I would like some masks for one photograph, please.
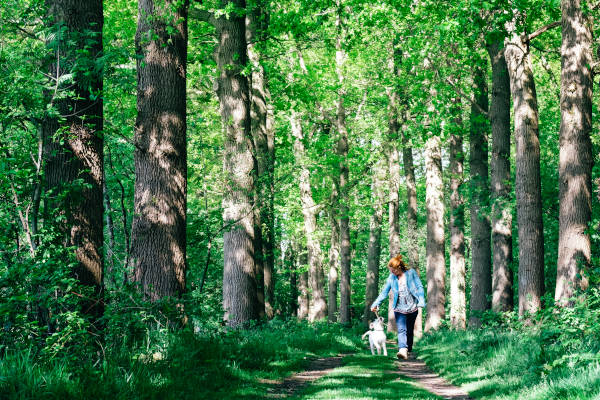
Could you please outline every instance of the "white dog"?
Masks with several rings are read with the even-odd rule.
[[[383,354],[387,356],[386,340],[387,338],[384,329],[384,321],[383,317],[377,317],[377,319],[370,323],[369,328],[371,329],[363,334],[362,339],[369,335],[369,342],[371,351],[374,356],[376,348],[377,354],[381,354],[381,350],[383,349]]]

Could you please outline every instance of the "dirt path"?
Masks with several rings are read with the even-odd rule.
[[[451,384],[447,381],[428,368],[424,362],[411,356],[408,360],[404,360],[397,362],[399,374],[413,379],[418,386],[445,399],[458,400],[473,400],[466,392],[460,388]]]
[[[342,364],[343,355],[339,355],[335,357],[322,358],[314,360],[309,364],[306,370],[291,376],[282,381],[268,382],[274,384],[268,389],[267,398],[286,398],[298,392],[311,382],[312,382],[326,375]]]
[[[398,368],[394,371],[389,372],[404,376],[414,380],[414,384],[432,393],[445,399],[454,400],[473,400],[466,392],[460,388],[451,384],[428,368],[424,362],[411,357],[407,360],[393,362]],[[304,371],[291,376],[282,381],[264,381],[271,385],[265,398],[286,398],[299,392],[312,382],[330,373],[335,369],[341,366],[344,355],[340,355],[335,357],[323,358],[313,360]]]

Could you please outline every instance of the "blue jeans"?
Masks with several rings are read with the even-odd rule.
[[[407,348],[410,353],[413,347],[414,327],[416,318],[418,314],[418,310],[409,314],[405,314],[397,312],[394,312],[397,326],[398,334],[398,349]]]

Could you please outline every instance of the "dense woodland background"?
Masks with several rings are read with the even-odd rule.
[[[185,351],[167,351],[215,343],[221,336],[283,331],[322,337],[361,330],[371,316],[368,308],[387,276],[387,259],[398,252],[419,273],[427,289],[427,307],[418,323],[431,347],[450,338],[433,331],[474,329],[478,332],[516,332],[540,345],[532,376],[543,377],[563,368],[584,368],[598,362],[600,254],[600,201],[598,89],[600,3],[576,0],[330,1],[47,0],[0,0],[0,254],[0,350],[6,370],[2,391],[15,394],[17,375],[40,376],[63,366],[72,391],[74,376],[103,376],[107,397],[128,385],[132,393],[143,393],[142,381],[155,388],[132,365],[147,365],[148,356],[175,365]],[[236,347],[226,365],[243,369],[242,351]],[[37,359],[43,369],[26,368]],[[139,378],[124,379],[119,370]],[[98,367],[115,363],[114,371]]]

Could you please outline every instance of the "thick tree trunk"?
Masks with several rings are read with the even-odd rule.
[[[220,110],[225,132],[224,170],[226,179],[226,187],[223,201],[224,239],[223,305],[225,310],[225,318],[230,326],[238,326],[258,317],[257,285],[255,276],[254,241],[253,195],[256,184],[254,174],[253,146],[251,132],[249,88],[247,78],[241,73],[247,62],[246,53],[245,20],[234,12],[226,16],[222,16],[215,21],[218,40],[218,47],[216,56],[219,73],[217,80],[217,93],[220,103]],[[230,5],[240,8],[245,8],[245,0],[220,2],[223,9]]]
[[[488,111],[488,92],[486,80],[486,67],[476,66],[474,72],[474,103],[471,108],[470,123],[470,175],[471,205],[470,209],[472,261],[470,312],[469,324],[476,327],[480,325],[479,313],[489,309],[489,297],[491,293],[491,228],[487,212],[487,207],[489,200],[488,160],[488,123],[486,117],[481,111]]]
[[[425,326],[426,332],[439,327],[445,317],[445,275],[444,228],[444,207],[441,154],[441,139],[437,136],[431,135],[427,141],[425,151],[426,173],[426,196],[427,218],[426,264],[427,286],[427,315]]]
[[[592,145],[590,137],[592,118],[592,74],[590,68],[592,61],[592,43],[591,22],[583,14],[580,0],[562,0],[561,95],[560,156],[559,160],[559,202],[560,206],[559,217],[559,240],[557,274],[555,300],[560,304],[571,304],[570,300],[578,289],[586,289],[589,283],[583,272],[591,265],[591,246],[588,228],[591,218],[591,200],[592,196],[591,177],[593,162]]]
[[[154,301],[167,296],[180,296],[185,290],[186,252],[186,201],[187,179],[186,122],[187,2],[181,4],[172,2],[158,3],[152,0],[141,0],[138,5],[138,22],[136,41],[138,79],[137,116],[135,134],[135,187],[134,204],[135,210],[132,228],[132,257],[134,264],[134,280],[148,299]],[[172,31],[171,20],[179,21]]]
[[[486,44],[492,67],[492,88],[491,103],[489,114],[492,136],[491,176],[492,214],[491,218],[492,228],[493,262],[492,291],[492,309],[499,311],[509,311],[513,309],[512,236],[512,222],[510,156],[510,81],[504,53],[504,44],[500,39]]]
[[[246,32],[248,57],[252,66],[251,83],[251,106],[250,110],[251,120],[251,128],[254,145],[257,173],[256,195],[255,193],[256,205],[254,211],[256,215],[255,232],[255,256],[257,272],[257,282],[259,301],[259,306],[269,319],[273,317],[273,265],[274,261],[273,252],[273,216],[271,186],[273,166],[273,142],[270,138],[271,134],[268,124],[269,114],[268,108],[269,94],[267,81],[264,68],[261,63],[258,43],[264,39],[268,18],[260,2],[247,11],[246,18]]]
[[[382,169],[380,165],[375,169],[372,187],[373,211],[370,221],[370,231],[368,248],[367,270],[365,292],[365,306],[363,316],[363,323],[368,326],[369,321],[374,319],[374,315],[370,310],[370,306],[377,297],[379,284],[379,272],[381,249],[381,235],[382,227],[384,194],[382,178]]]
[[[535,312],[541,308],[541,297],[544,292],[544,255],[540,166],[540,153],[537,97],[531,63],[528,43],[521,40],[526,36],[517,34],[514,21],[509,27],[509,37],[505,42],[505,56],[509,72],[511,91],[514,107],[516,154],[516,173],[515,186],[517,209],[519,244],[519,314],[522,315],[527,312]]]
[[[62,117],[60,123],[53,117],[47,118],[42,129],[45,180],[47,189],[52,190],[55,197],[65,188],[78,191],[57,203],[49,202],[64,211],[66,218],[61,228],[66,236],[68,246],[74,246],[78,263],[75,268],[74,273],[81,285],[92,287],[93,293],[91,300],[82,302],[82,310],[95,320],[101,317],[104,311],[103,300],[103,183],[104,179],[103,156],[103,102],[102,98],[103,72],[94,70],[83,72],[75,68],[79,64],[96,63],[102,55],[103,1],[52,0],[48,2],[50,20],[57,39],[54,43],[53,52],[54,60],[49,66],[49,75],[56,79],[58,92],[74,92],[51,100]],[[67,74],[72,74],[72,79],[60,79]],[[84,186],[76,184],[77,179],[83,179]],[[68,82],[69,87],[63,87],[62,81]]]
[[[295,139],[294,148],[297,163],[300,168],[299,184],[300,186],[300,198],[304,222],[304,228],[307,241],[309,269],[309,283],[312,293],[312,300],[309,312],[309,320],[312,321],[323,319],[327,316],[327,306],[323,287],[324,275],[322,265],[322,255],[319,241],[316,236],[317,224],[316,220],[317,206],[313,199],[310,183],[310,173],[305,163],[305,150],[303,142],[304,136],[302,126],[299,118],[293,109],[290,118],[292,133]]]
[[[346,56],[342,46],[343,37],[342,39],[343,31],[341,17],[341,0],[337,1],[338,10],[336,20],[336,72],[339,87],[336,108],[336,120],[338,135],[337,153],[339,158],[340,216],[340,268],[341,272],[340,287],[340,299],[339,322],[343,324],[350,323],[351,268],[351,248],[349,224],[349,200],[348,189],[349,171],[347,158],[348,156],[348,134],[346,126],[346,115],[344,104],[345,91],[343,86],[344,82],[343,68],[344,60]]]
[[[450,322],[455,329],[466,329],[466,297],[464,228],[464,201],[461,191],[461,187],[463,183],[463,170],[464,160],[462,131],[463,131],[462,111],[460,99],[456,97],[453,101],[452,115],[454,119],[452,123],[449,141],[450,159],[450,187],[451,191],[450,200],[451,209],[450,218],[450,278],[451,282],[450,289]]]
[[[267,140],[267,146],[269,161],[267,164],[268,168],[268,189],[266,197],[265,211],[267,216],[264,223],[266,239],[264,243],[264,252],[265,260],[264,275],[265,307],[266,313],[268,318],[272,317],[274,313],[275,295],[275,250],[276,246],[275,239],[275,218],[274,214],[275,174],[275,141],[274,118],[274,111],[269,91],[267,89],[267,122],[266,126]]]

